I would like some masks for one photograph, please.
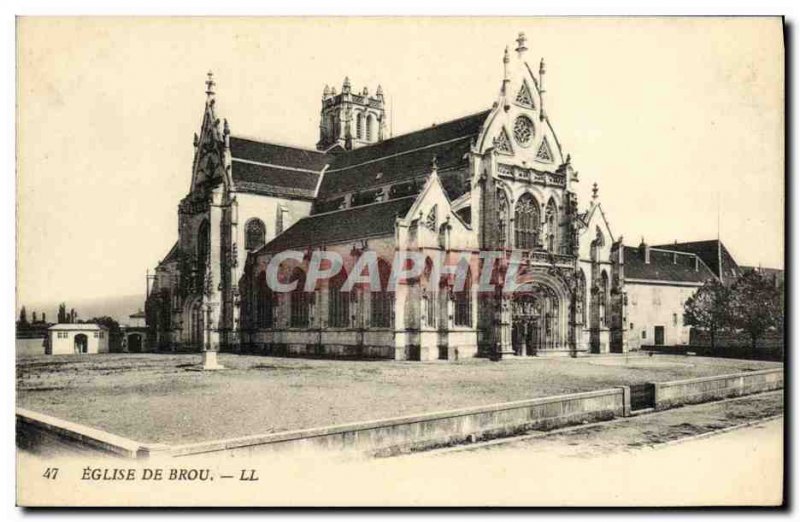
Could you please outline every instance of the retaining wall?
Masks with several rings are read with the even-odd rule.
[[[271,434],[253,436],[172,447],[170,453],[175,456],[224,451],[228,454],[251,454],[264,451],[346,450],[375,455],[388,455],[402,452],[429,448],[472,440],[510,435],[532,429],[553,428],[588,421],[606,420],[624,414],[624,389],[617,388],[559,396],[542,398],[412,416]]]
[[[141,443],[100,430],[21,408],[16,409],[16,439],[18,448],[40,454],[100,454],[125,458],[140,458],[148,455],[151,448]],[[153,444],[152,448],[161,447]]]
[[[664,409],[681,405],[697,403],[762,392],[783,389],[784,372],[783,368],[775,368],[734,374],[665,382],[655,383],[655,409]]]

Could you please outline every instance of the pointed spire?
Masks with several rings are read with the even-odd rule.
[[[368,88],[365,86],[362,91],[362,96],[368,96],[369,94]]]
[[[519,32],[518,36],[516,40],[518,45],[517,46],[516,51],[521,59],[523,54],[527,49],[526,43],[527,39],[524,32]]]
[[[595,181],[593,184],[592,191],[592,200],[595,201],[598,199],[598,194],[599,188],[598,190],[598,185]]]
[[[434,154],[432,158],[431,167],[433,173],[436,173],[438,170],[438,160],[436,155]]]
[[[382,99],[384,95],[383,90],[381,85],[379,84],[377,87],[376,93],[376,97],[380,99]]]
[[[330,94],[330,86],[329,88],[328,84],[325,84],[323,91],[323,99],[328,97]]]
[[[351,91],[351,86],[350,82],[349,77],[346,76],[343,83],[342,89],[342,93],[345,94],[349,94]]]
[[[212,100],[215,94],[215,83],[212,70],[207,73],[206,90],[207,98],[209,101]]]

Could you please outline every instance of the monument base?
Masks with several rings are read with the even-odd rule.
[[[218,363],[217,358],[217,351],[204,351],[202,365],[189,368],[187,370],[194,371],[208,371],[225,370],[226,367]]]

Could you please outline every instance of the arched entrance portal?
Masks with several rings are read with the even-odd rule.
[[[128,351],[132,353],[142,353],[142,336],[139,334],[130,334],[128,337]]]
[[[88,349],[88,339],[87,335],[83,334],[77,334],[74,339],[74,349],[75,353],[87,353]]]
[[[201,349],[203,345],[205,326],[202,299],[197,298],[188,306],[187,310],[189,331],[188,332],[189,342],[192,347],[196,349]]]
[[[561,314],[559,299],[555,292],[549,287],[542,284],[534,284],[521,291],[515,292],[512,301],[512,344],[515,355],[536,355],[540,352],[560,348],[563,343],[562,339]]]

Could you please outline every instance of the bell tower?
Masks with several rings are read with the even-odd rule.
[[[376,143],[384,139],[386,122],[385,113],[385,104],[382,86],[378,86],[373,97],[365,86],[360,93],[352,91],[350,80],[346,77],[343,83],[341,92],[337,93],[335,87],[324,86],[322,98],[320,121],[320,138],[317,144],[317,150],[326,151],[338,146],[345,150],[349,150],[362,146]]]

